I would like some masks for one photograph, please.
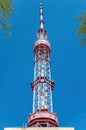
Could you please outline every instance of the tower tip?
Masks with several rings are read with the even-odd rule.
[[[43,11],[42,2],[40,2],[40,28],[44,28],[44,24],[43,15]]]
[[[47,37],[47,35],[45,34],[47,34],[45,29],[44,28],[44,24],[43,15],[43,11],[42,0],[40,0],[40,29],[38,31],[38,39],[46,39]]]

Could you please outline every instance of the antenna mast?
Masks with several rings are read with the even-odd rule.
[[[43,14],[43,12],[42,1],[40,3],[40,29],[43,29],[44,27]]]
[[[42,0],[40,0],[40,29],[38,31],[38,39],[47,39],[47,33],[45,29],[44,28],[44,24],[43,15],[43,11]]]
[[[51,78],[51,70],[50,53],[51,50],[50,43],[47,39],[47,34],[45,29],[44,28],[43,12],[42,1],[40,1],[40,27],[38,31],[38,38],[34,45],[34,80],[35,81],[31,82],[31,86],[33,91],[33,110],[32,114],[29,115],[28,126],[29,127],[54,127],[58,126],[58,122],[57,115],[54,113],[53,112],[52,92],[52,91],[54,87],[54,82]]]

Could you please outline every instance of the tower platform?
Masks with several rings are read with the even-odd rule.
[[[28,127],[55,127],[56,126],[57,127],[58,126],[58,122],[57,115],[48,111],[47,109],[42,109],[44,110],[41,109],[39,110],[37,110],[37,112],[30,114],[29,117],[28,123]]]
[[[4,130],[74,130],[74,128],[72,127],[28,127],[24,128],[4,128]]]

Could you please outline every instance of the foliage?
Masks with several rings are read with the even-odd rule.
[[[84,11],[84,13],[83,11],[81,15],[76,17],[80,22],[80,24],[77,30],[77,34],[80,36],[81,40],[81,46],[85,44],[86,44],[86,11]]]
[[[9,15],[10,15],[12,10],[12,6],[11,3],[12,5],[12,0],[0,0],[0,30],[3,30],[7,33],[5,34],[9,33],[9,30],[11,26],[8,22]]]

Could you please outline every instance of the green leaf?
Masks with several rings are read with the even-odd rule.
[[[11,26],[8,22],[8,20],[12,10],[13,10],[12,4],[12,0],[0,0],[0,29],[1,29],[7,32],[7,30],[8,32]]]
[[[76,17],[80,22],[80,24],[76,32],[77,32],[77,35],[80,36],[81,40],[80,46],[81,44],[81,46],[85,44],[86,44],[86,11],[83,11],[80,16],[76,16]]]

